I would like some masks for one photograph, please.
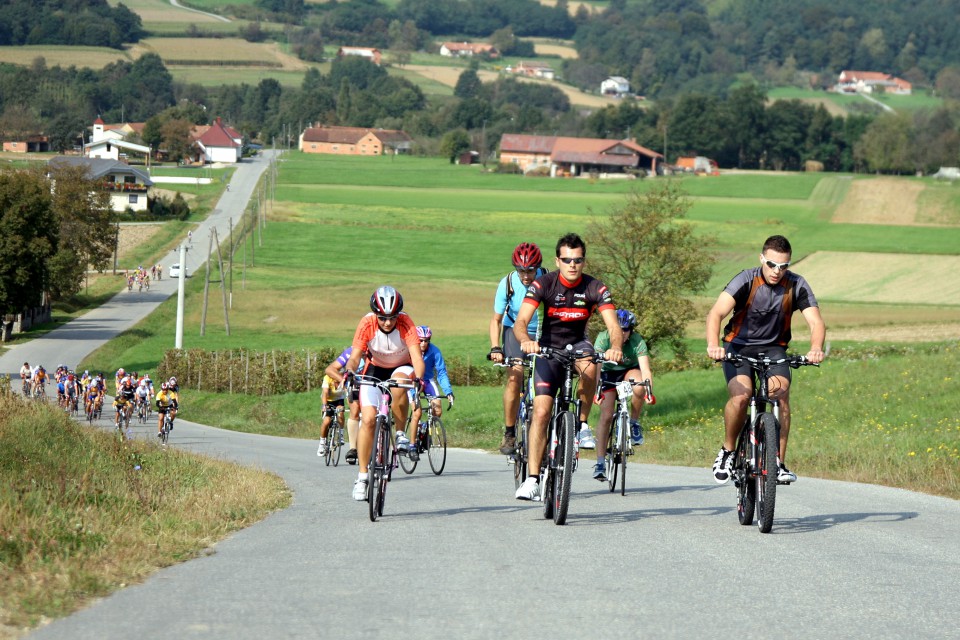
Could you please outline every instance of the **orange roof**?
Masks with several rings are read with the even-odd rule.
[[[619,140],[528,135],[524,134],[504,134],[501,139],[500,151],[528,153],[549,154],[555,161],[566,162],[590,162],[601,157],[615,163],[618,156],[625,158],[637,154],[653,158],[661,158],[662,155],[630,140]]]
[[[377,129],[353,127],[333,127],[322,126],[305,129],[302,139],[306,142],[314,142],[344,144],[355,144],[368,134],[372,133],[382,142],[411,141],[409,135],[402,131],[396,130]]]

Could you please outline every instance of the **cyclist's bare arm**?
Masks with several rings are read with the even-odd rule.
[[[809,307],[801,311],[811,331],[811,343],[810,350],[806,355],[807,360],[814,363],[818,363],[822,362],[825,356],[823,350],[825,338],[826,330],[825,324],[820,313],[819,307]]]
[[[338,383],[342,383],[343,377],[340,372],[340,368],[336,360],[326,367],[324,373]]]
[[[504,314],[494,313],[491,319],[489,329],[489,333],[491,348],[500,347],[501,331],[502,322]],[[503,362],[503,354],[491,352],[490,359],[494,362]]]
[[[720,328],[722,320],[732,312],[735,306],[735,300],[730,294],[724,291],[719,296],[716,302],[707,314],[706,323],[706,330],[707,352],[708,356],[715,360],[723,360],[726,351],[720,345]]]
[[[538,307],[531,304],[523,303],[518,313],[513,329],[514,335],[520,344],[521,350],[525,353],[537,353],[539,350],[539,345],[536,340],[531,340],[528,333],[528,327],[531,320]]]

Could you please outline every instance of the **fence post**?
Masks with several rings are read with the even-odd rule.
[[[307,350],[306,355],[306,391],[309,393],[311,389],[311,380],[310,357],[310,352],[311,351]]]
[[[246,395],[248,394],[249,372],[249,350],[244,352],[245,358],[245,365],[244,388],[244,394]]]
[[[232,349],[230,350],[229,367],[229,394],[233,395],[233,370],[232,353]]]

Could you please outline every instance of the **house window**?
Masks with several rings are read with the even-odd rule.
[[[316,149],[317,147],[317,145],[316,144],[312,144],[311,147],[311,149]]]
[[[138,202],[138,195],[132,194],[128,196],[128,200],[129,204],[137,204]]]
[[[127,184],[134,184],[136,181],[135,176],[124,176],[124,183]]]

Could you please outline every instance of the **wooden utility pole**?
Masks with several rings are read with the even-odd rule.
[[[201,337],[205,335],[205,327],[208,304],[208,295],[210,280],[210,261],[212,257],[212,252],[214,233],[211,232],[208,243],[208,257],[206,263],[206,271],[204,289],[200,333]],[[184,268],[182,264],[180,268]]]
[[[220,277],[219,283],[220,285],[225,325],[226,336],[230,336],[230,330],[228,310],[227,293],[225,283],[226,275],[224,269],[224,263],[220,247],[220,241],[215,227],[213,230],[213,236],[215,240],[214,246],[216,247]]]

